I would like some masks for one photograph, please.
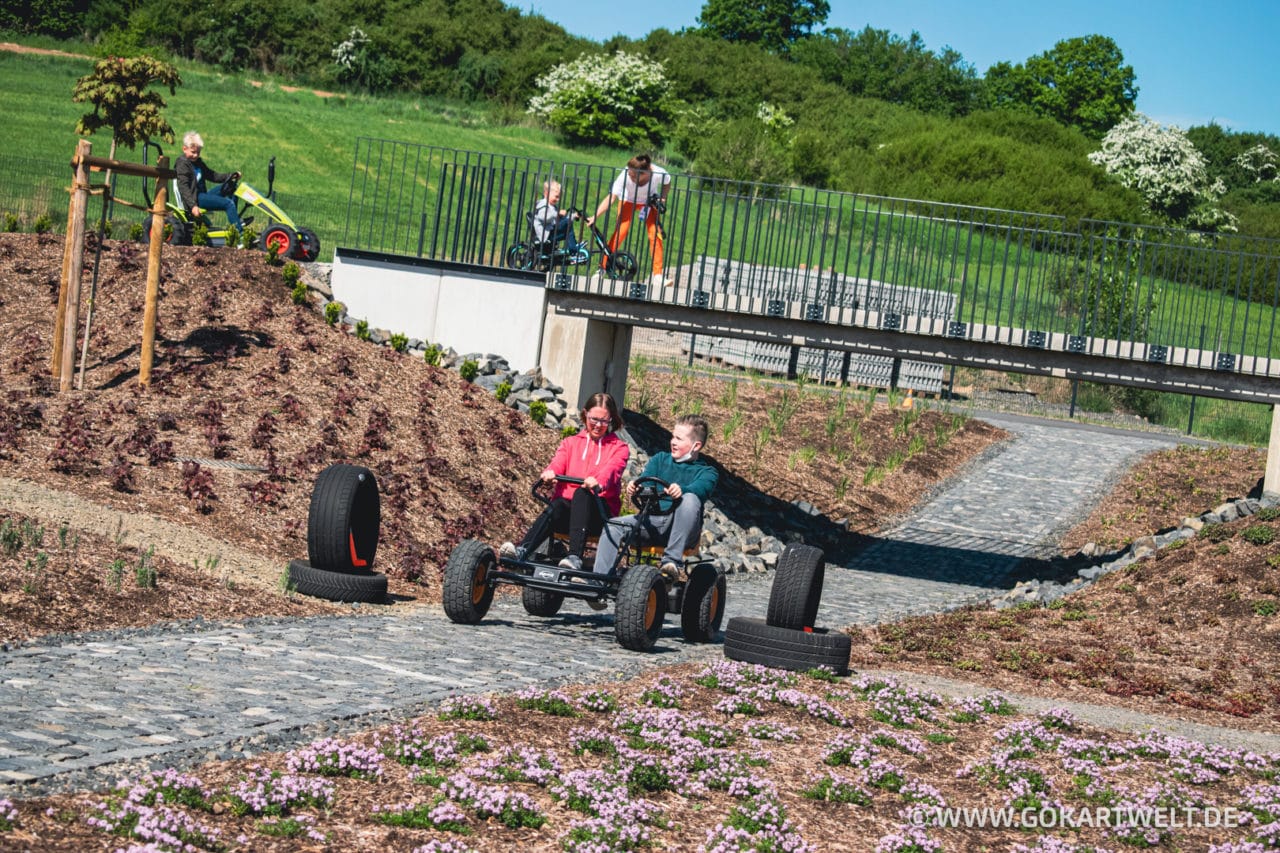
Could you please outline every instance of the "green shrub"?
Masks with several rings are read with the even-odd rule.
[[[393,350],[397,352],[402,353],[406,351],[408,347],[408,336],[402,333],[393,333],[389,339],[389,343]]]
[[[1261,521],[1272,521],[1280,518],[1280,507],[1265,507],[1256,512],[1256,518]]]
[[[295,304],[302,305],[307,303],[308,289],[306,283],[298,279],[292,286],[291,295],[292,300]]]
[[[498,401],[505,403],[511,392],[512,387],[509,381],[504,381],[499,384],[495,390],[495,396]]]
[[[1231,538],[1235,535],[1235,531],[1228,525],[1224,524],[1206,524],[1199,532],[1198,537],[1204,539],[1214,542],[1222,542]]]
[[[1251,544],[1258,545],[1264,545],[1269,544],[1275,540],[1275,529],[1264,524],[1255,524],[1247,527],[1240,533],[1240,537]]]
[[[544,400],[534,400],[529,407],[529,414],[531,419],[539,425],[544,425],[547,415],[547,406]]]
[[[209,230],[207,226],[201,223],[195,225],[191,232],[191,244],[194,246],[205,246],[209,245]],[[268,252],[268,262],[270,263],[272,257],[272,253]]]
[[[293,287],[300,281],[301,273],[300,267],[292,261],[285,264],[282,269],[282,276],[287,286]]]
[[[331,326],[335,326],[337,322],[340,318],[343,312],[340,303],[336,302],[330,302],[326,304],[324,311],[325,321]]]
[[[146,230],[142,224],[137,222],[135,222],[130,224],[128,231],[128,239],[136,242],[142,240],[146,234]]]
[[[424,351],[424,361],[428,364],[436,367],[440,366],[443,352],[442,348],[437,344],[429,344]]]
[[[468,359],[463,362],[459,368],[459,372],[462,378],[470,382],[474,380],[478,374],[479,366],[475,360]]]
[[[367,320],[361,319],[356,322],[355,327],[355,334],[358,339],[364,341],[370,340],[369,326]]]
[[[579,432],[579,428],[570,422],[566,422],[561,426],[560,435],[562,439],[575,435]]]
[[[51,218],[48,214],[42,214],[35,219],[32,228],[33,232],[42,234],[51,231],[53,226]]]
[[[3,228],[5,232],[16,232],[20,231],[21,225],[19,217],[14,212],[5,212],[3,219]]]

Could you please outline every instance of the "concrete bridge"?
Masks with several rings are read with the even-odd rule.
[[[1280,361],[1253,356],[1230,356],[1213,351],[991,325],[967,326],[929,309],[931,302],[907,291],[891,302],[889,285],[861,282],[864,298],[822,307],[782,288],[752,295],[703,273],[696,264],[677,269],[673,287],[611,279],[597,271],[536,273],[417,259],[338,248],[332,276],[334,295],[354,316],[367,318],[371,325],[450,345],[459,351],[500,353],[521,370],[538,365],[563,388],[570,402],[602,389],[624,401],[633,329],[640,327],[757,343],[791,353],[787,373],[795,375],[805,350],[836,354],[830,380],[859,381],[849,369],[855,355],[926,365],[955,365],[1272,404],[1273,424],[1264,486],[1280,492],[1280,438],[1274,406],[1280,405]]]

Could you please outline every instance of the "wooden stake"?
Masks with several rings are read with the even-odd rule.
[[[60,312],[61,324],[61,345],[59,359],[60,391],[65,392],[71,389],[74,376],[74,360],[78,327],[80,295],[80,281],[83,270],[83,253],[85,229],[85,221],[89,192],[89,169],[85,161],[91,150],[91,144],[86,140],[80,140],[77,146],[67,237],[70,253],[65,279],[66,299]]]
[[[147,273],[139,384],[146,388],[149,384],[153,358],[156,319],[158,307],[158,283],[164,232],[167,195],[166,180],[157,180],[156,194],[153,203]],[[157,159],[157,168],[162,171],[168,169],[169,161],[165,155]]]

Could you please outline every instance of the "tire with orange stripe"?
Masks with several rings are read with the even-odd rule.
[[[360,466],[334,464],[322,471],[317,479],[310,503],[307,540],[309,561],[312,568],[326,571],[353,574],[368,574],[372,572],[380,531],[380,499],[375,477],[369,469]]]

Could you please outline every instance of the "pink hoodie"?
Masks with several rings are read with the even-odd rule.
[[[598,443],[584,430],[563,440],[547,467],[558,475],[582,478],[593,476],[601,485],[600,495],[604,500],[611,516],[619,515],[621,508],[621,479],[629,458],[630,448],[615,432],[606,433]],[[566,483],[556,483],[552,498],[571,499],[578,485]]]

